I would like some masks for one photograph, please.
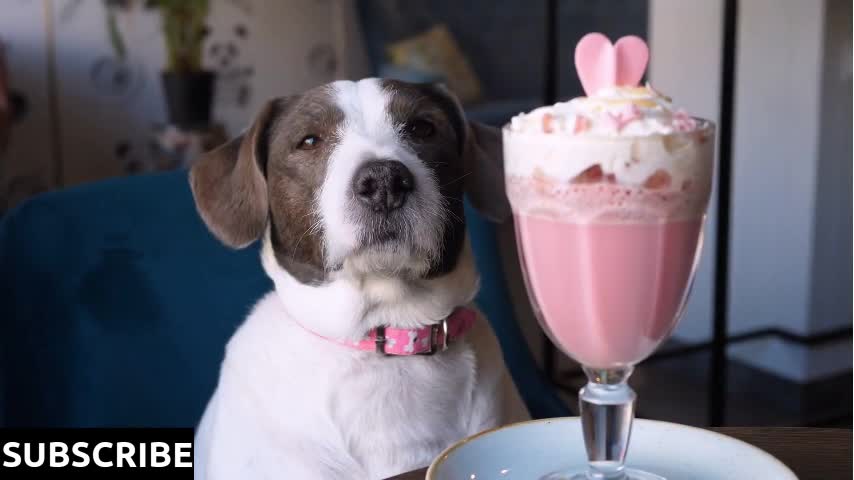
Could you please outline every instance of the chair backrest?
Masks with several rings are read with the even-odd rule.
[[[257,261],[257,249],[235,252],[222,247],[207,231],[196,213],[184,172],[112,180],[39,196],[10,213],[0,228],[0,296],[5,387],[5,425],[87,426],[116,425],[143,426],[193,426],[214,388],[226,341],[257,299],[272,287]]]
[[[191,426],[196,423],[214,387],[226,342],[254,303],[273,286],[260,267],[257,246],[238,252],[223,247],[208,233],[196,214],[185,171],[112,180],[41,195],[10,212],[0,224],[0,403],[0,426]],[[477,261],[484,277],[480,303],[495,325],[513,374],[533,412],[538,416],[561,414],[545,407],[542,387],[531,386],[539,374],[513,320],[502,285],[494,240],[489,244],[489,225],[470,212]]]
[[[505,361],[516,385],[533,418],[547,418],[571,415],[571,411],[558,396],[556,391],[539,368],[527,344],[523,333],[515,317],[507,282],[502,266],[495,226],[480,215],[466,202],[466,222],[477,266],[481,276],[481,288],[476,301],[481,309],[488,318],[500,342]]]

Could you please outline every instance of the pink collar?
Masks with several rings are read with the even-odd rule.
[[[374,351],[381,354],[397,356],[418,355],[431,355],[446,350],[450,343],[457,340],[468,332],[473,326],[477,316],[475,310],[465,307],[458,307],[445,319],[438,323],[419,328],[412,329],[388,327],[378,327],[370,330],[364,339],[356,341],[340,341],[331,339],[315,334],[321,338],[336,342],[342,345],[365,351]],[[307,331],[312,332],[303,326]]]

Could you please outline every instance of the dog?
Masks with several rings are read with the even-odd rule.
[[[446,447],[471,434],[528,416],[506,369],[498,342],[486,319],[471,304],[480,285],[466,231],[463,195],[487,218],[501,222],[511,214],[504,194],[500,131],[466,120],[458,101],[443,87],[369,78],[358,82],[338,81],[300,94],[269,101],[243,135],[204,155],[191,168],[190,183],[199,214],[214,236],[235,249],[262,240],[261,262],[276,289],[261,299],[227,344],[217,387],[196,430],[195,479],[380,479],[425,466]]]

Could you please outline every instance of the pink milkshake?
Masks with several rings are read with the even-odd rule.
[[[555,344],[581,364],[589,382],[579,391],[579,410],[588,460],[586,466],[561,467],[541,477],[550,480],[663,480],[659,475],[625,466],[636,396],[627,382],[636,364],[651,354],[676,326],[689,291],[700,250],[703,223],[711,189],[714,160],[714,126],[673,107],[670,99],[649,86],[638,87],[650,55],[644,40],[629,35],[612,44],[603,34],[591,33],[581,38],[575,52],[576,70],[587,95],[516,116],[503,130],[504,160],[508,196],[514,212],[518,246],[528,292],[540,323]]]
[[[609,87],[590,97],[584,97],[517,116],[504,132],[508,195],[514,210],[518,242],[530,295],[543,327],[557,345],[584,366],[601,369],[631,366],[646,358],[674,330],[687,294],[698,255],[703,221],[711,187],[713,160],[713,126],[672,109],[668,98],[648,87]]]

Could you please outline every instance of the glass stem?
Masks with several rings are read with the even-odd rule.
[[[588,467],[587,478],[593,480],[617,480],[626,478],[624,463],[629,443],[634,412],[636,393],[628,386],[627,381],[633,370],[632,366],[610,369],[585,368],[584,369],[589,381],[580,391],[579,398],[581,421],[588,458]]]

